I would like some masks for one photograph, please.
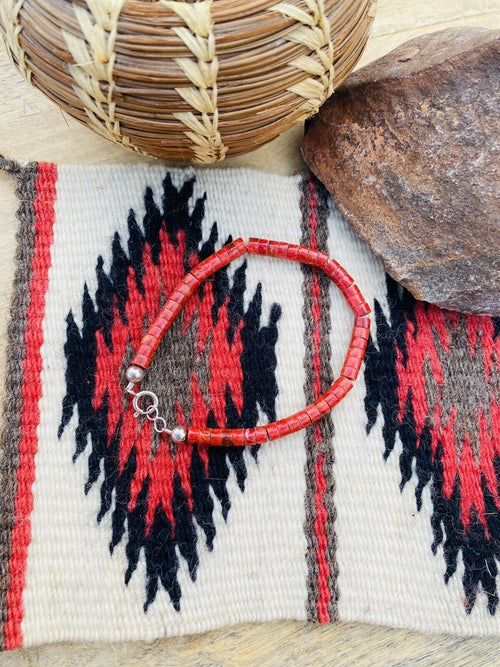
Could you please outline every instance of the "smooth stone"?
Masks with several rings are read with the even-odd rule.
[[[358,233],[382,259],[388,272],[418,298],[443,307],[468,313],[500,315],[500,31],[469,28],[453,28],[414,39],[352,75],[325,104],[307,129],[302,148],[304,160],[330,191],[337,206]]]

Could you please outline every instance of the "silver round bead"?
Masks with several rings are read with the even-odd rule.
[[[139,382],[144,376],[144,370],[140,367],[135,365],[131,365],[126,372],[126,379],[130,382]]]
[[[186,438],[187,435],[186,430],[183,426],[177,425],[172,431],[171,436],[171,438],[174,442],[178,443],[183,442]]]

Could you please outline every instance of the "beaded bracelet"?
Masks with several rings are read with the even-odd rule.
[[[329,412],[351,389],[360,369],[368,341],[370,322],[368,316],[370,309],[353,279],[337,262],[321,252],[307,247],[269,240],[250,238],[247,245],[240,237],[198,264],[186,275],[172,292],[163,306],[157,317],[144,336],[126,373],[128,384],[125,390],[133,396],[134,417],[145,416],[153,422],[156,432],[166,432],[173,441],[214,446],[237,446],[262,444],[308,427]],[[164,418],[158,415],[158,397],[151,391],[134,391],[134,385],[142,380],[163,337],[190,297],[206,279],[231,262],[245,253],[281,258],[299,262],[320,269],[340,288],[355,317],[351,340],[339,378],[313,403],[289,417],[258,427],[243,429],[221,429],[175,426],[172,430],[168,429]]]

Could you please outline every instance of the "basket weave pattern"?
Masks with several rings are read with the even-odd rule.
[[[108,139],[145,154],[177,161],[213,162],[257,148],[314,113],[355,66],[366,43],[374,13],[374,0],[202,0],[194,3],[175,0],[1,0],[0,19],[8,53],[21,73],[66,111]]]

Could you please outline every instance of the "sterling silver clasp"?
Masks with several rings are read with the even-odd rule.
[[[144,416],[149,420],[153,422],[153,427],[157,433],[163,433],[172,434],[171,429],[168,429],[165,419],[158,414],[158,398],[154,392],[146,390],[142,390],[138,392],[133,391],[134,383],[132,381],[127,385],[126,392],[133,396],[134,417]]]
[[[130,378],[130,368],[127,374],[127,379],[130,379],[125,391],[133,397],[132,403],[134,410],[134,417],[144,416],[153,423],[154,430],[158,433],[165,433],[170,436],[173,441],[177,443],[182,442],[186,439],[186,429],[182,426],[177,426],[173,429],[168,429],[166,421],[158,412],[158,397],[154,392],[147,390],[143,390],[136,392],[134,388],[135,383],[142,379],[142,375],[136,379],[132,380]]]

